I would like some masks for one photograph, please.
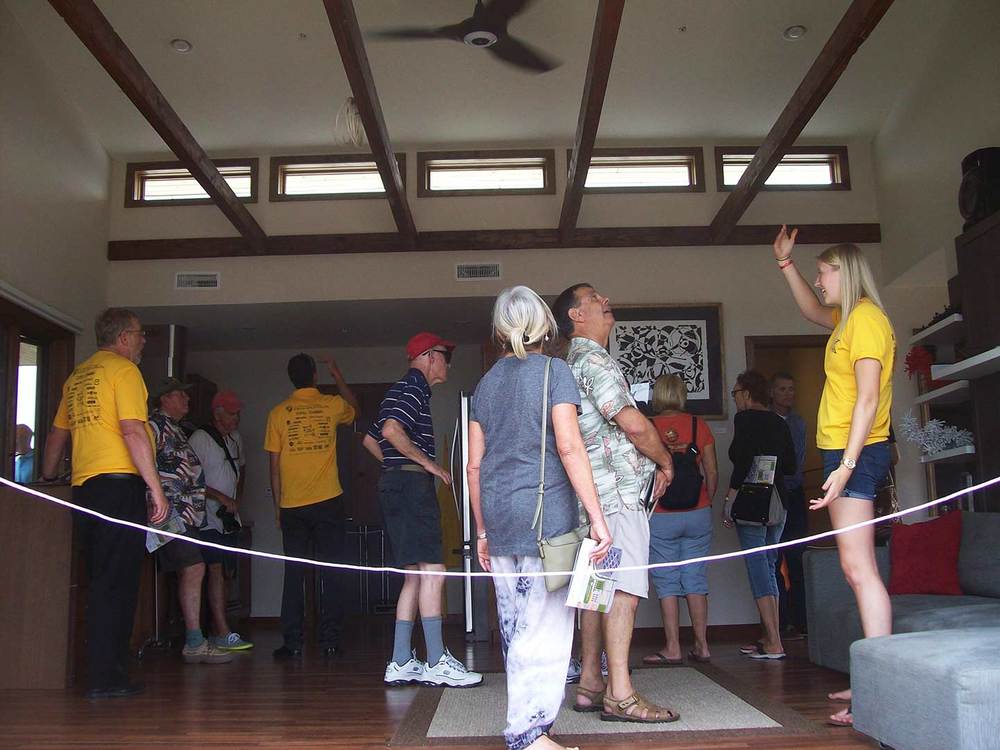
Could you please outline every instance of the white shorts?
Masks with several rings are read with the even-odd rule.
[[[650,534],[647,514],[641,510],[630,510],[623,507],[620,512],[606,516],[606,521],[613,538],[612,546],[622,549],[621,567],[647,565],[649,561],[649,550]],[[616,589],[643,598],[647,598],[649,585],[647,569],[627,571],[617,571],[616,576]]]

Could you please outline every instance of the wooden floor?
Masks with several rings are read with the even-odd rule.
[[[380,617],[356,622],[345,637],[345,655],[328,661],[308,651],[301,663],[274,662],[270,653],[281,641],[274,623],[255,624],[242,629],[257,647],[226,665],[183,665],[177,652],[149,653],[133,672],[147,684],[145,694],[132,698],[90,703],[78,691],[0,691],[0,748],[54,749],[59,748],[173,748],[226,749],[385,748],[418,688],[385,688],[381,682],[386,656],[391,648],[391,621]],[[845,688],[846,676],[813,666],[805,656],[805,641],[787,643],[790,658],[783,662],[753,662],[737,653],[738,641],[712,643],[713,664],[819,724],[837,707],[825,699],[827,691]],[[642,748],[701,749],[772,748],[873,748],[876,744],[850,729],[825,727],[817,734],[765,739],[686,743],[676,736],[642,743]],[[471,666],[488,672],[502,669],[499,647],[490,643],[466,646],[460,630],[449,625],[445,632],[452,651]],[[657,645],[657,630],[637,631],[632,654],[634,662]],[[586,750],[623,747],[619,744],[586,743]],[[503,748],[502,741],[467,746],[471,748]]]

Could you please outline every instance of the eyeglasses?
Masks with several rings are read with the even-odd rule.
[[[142,337],[147,337],[147,331],[142,329],[126,329],[122,333],[138,334]]]
[[[738,388],[731,391],[731,395],[734,399],[738,393],[742,393],[747,392],[746,389],[740,388]]]

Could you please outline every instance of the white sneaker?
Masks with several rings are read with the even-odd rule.
[[[483,680],[483,675],[469,670],[459,661],[452,656],[446,648],[442,655],[436,664],[432,666],[428,665],[424,672],[422,680],[423,684],[435,686],[458,687],[472,687],[480,685]]]
[[[412,652],[411,658],[402,665],[398,665],[394,660],[387,665],[384,676],[384,683],[391,686],[400,686],[422,681],[427,670],[427,665],[422,661],[416,659],[415,652]]]

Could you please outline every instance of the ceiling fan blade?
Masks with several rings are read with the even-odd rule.
[[[484,6],[483,13],[483,17],[491,24],[495,24],[505,26],[510,19],[524,11],[535,0],[491,0]]]
[[[377,39],[406,40],[435,39],[450,39],[461,40],[461,36],[455,36],[460,25],[435,28],[421,27],[403,27],[378,29],[366,32],[366,37]]]
[[[559,66],[561,62],[506,34],[494,44],[486,49],[499,58],[513,65],[539,73],[547,72]]]

